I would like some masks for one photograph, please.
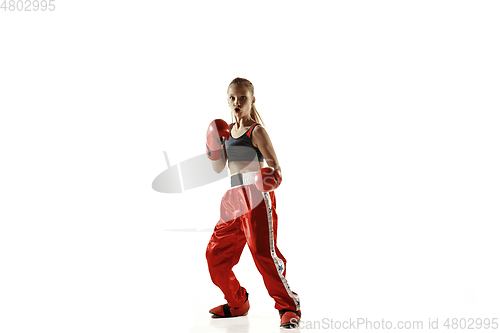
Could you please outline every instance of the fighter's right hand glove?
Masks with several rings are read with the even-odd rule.
[[[216,119],[210,123],[207,131],[206,138],[207,139],[206,146],[206,152],[209,159],[214,160],[219,160],[222,156],[222,149],[223,139],[228,140],[230,135],[230,129],[228,124],[224,120],[220,119]]]
[[[256,186],[259,191],[263,192],[267,192],[272,191],[279,187],[282,180],[281,170],[279,169],[276,170],[270,167],[265,167],[256,172],[254,181]]]

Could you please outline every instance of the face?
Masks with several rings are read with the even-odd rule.
[[[250,117],[250,112],[252,104],[255,102],[255,98],[247,87],[243,85],[231,85],[228,90],[228,103],[232,113],[234,116],[239,118]]]

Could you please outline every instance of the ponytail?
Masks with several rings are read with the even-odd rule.
[[[255,104],[253,104],[251,108],[250,114],[250,118],[255,122],[260,124],[263,126],[264,126],[264,122],[263,122],[262,118],[258,112],[255,106]]]

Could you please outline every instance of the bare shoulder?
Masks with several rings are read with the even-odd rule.
[[[266,129],[261,125],[259,124],[260,125],[256,125],[253,131],[252,135],[254,135],[260,137],[264,136],[268,136]]]
[[[257,146],[260,144],[265,144],[270,143],[270,139],[268,134],[265,128],[261,125],[257,125],[254,129],[252,135],[252,140],[253,144]]]

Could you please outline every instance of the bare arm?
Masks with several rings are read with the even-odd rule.
[[[277,170],[281,170],[277,157],[269,136],[265,128],[261,126],[257,126],[254,130],[252,134],[252,141],[253,145],[259,149],[266,161],[267,165]]]

